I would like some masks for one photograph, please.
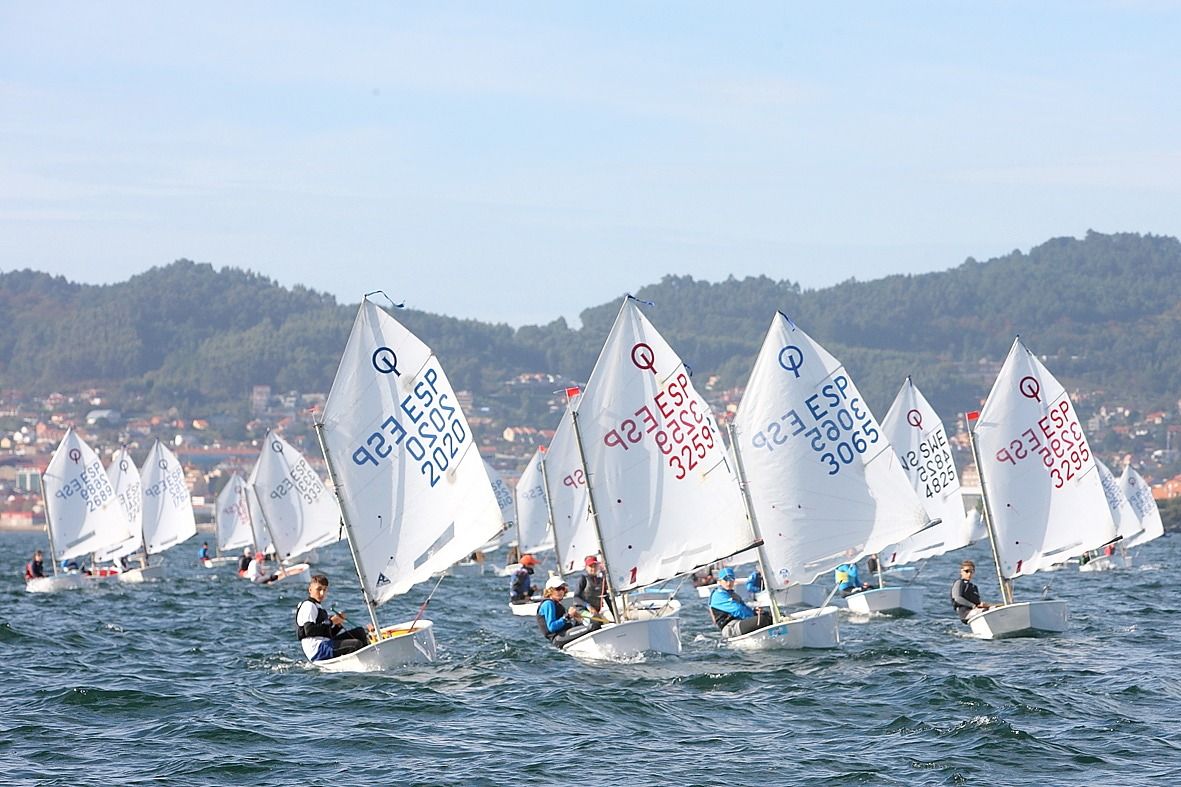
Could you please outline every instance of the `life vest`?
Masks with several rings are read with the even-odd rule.
[[[332,639],[335,627],[330,621],[328,613],[313,599],[309,598],[296,607],[296,618],[298,622],[299,611],[305,603],[311,603],[316,607],[317,613],[314,621],[302,624],[296,624],[296,638],[301,640],[308,637],[322,637]]]
[[[552,632],[548,629],[545,617],[541,611],[542,607],[547,603],[551,603],[556,607],[557,617],[562,618],[566,616],[566,610],[560,602],[553,598],[544,600],[539,606],[536,618],[537,624],[543,636],[548,640],[553,640],[560,632]]]
[[[721,631],[732,621],[741,619],[732,615],[727,612],[712,605],[712,592],[711,595],[711,603],[709,606],[709,611],[714,622]],[[744,606],[745,604],[737,593],[733,590],[726,591],[725,589],[718,587],[713,593],[721,591],[726,593],[736,602]]]

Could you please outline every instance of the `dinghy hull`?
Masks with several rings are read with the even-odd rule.
[[[1131,567],[1132,563],[1130,555],[1117,553],[1112,555],[1105,555],[1094,558],[1084,564],[1079,565],[1079,572],[1099,572],[1120,569],[1126,569]]]
[[[29,579],[26,583],[26,592],[33,593],[53,593],[68,590],[80,589],[86,586],[87,580],[86,575],[79,573],[67,573],[58,575]]]
[[[897,616],[910,616],[922,612],[922,595],[918,588],[890,586],[892,587],[872,589],[859,592],[845,598],[848,609],[855,614],[868,615],[875,614]]]
[[[726,639],[724,644],[739,650],[755,651],[777,649],[831,649],[839,646],[838,608],[833,605],[820,608],[806,610],[786,616],[780,623],[754,631],[748,634]]]
[[[977,611],[969,616],[968,621],[973,633],[977,636],[986,639],[996,639],[1013,637],[1036,636],[1063,632],[1067,629],[1068,611],[1066,601],[1045,601],[1025,602],[993,607],[987,610]]]
[[[433,632],[433,623],[427,619],[412,623],[405,623],[383,628],[382,633],[384,638],[353,653],[331,659],[311,662],[314,666],[325,672],[376,672],[410,664],[433,662],[437,656],[437,647]]]
[[[641,620],[627,620],[621,623],[611,623],[566,645],[562,651],[581,659],[596,660],[633,660],[650,653],[677,655],[682,651],[679,630],[679,618],[663,616]]]
[[[535,617],[541,602],[541,599],[538,600],[515,604],[511,603],[508,605],[513,616]]]
[[[118,577],[120,582],[136,584],[151,580],[163,579],[166,575],[166,570],[164,564],[129,569],[120,573]]]

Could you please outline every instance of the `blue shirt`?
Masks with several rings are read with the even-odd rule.
[[[538,614],[543,617],[547,630],[553,634],[561,633],[573,625],[559,610],[558,604],[552,599],[547,599],[540,604]]]
[[[754,595],[763,589],[763,583],[761,574],[756,568],[749,576],[745,586],[748,593]]]
[[[834,578],[838,585],[838,590],[842,591],[860,588],[862,583],[859,578],[859,572],[856,564],[845,563],[837,567],[834,572]]]
[[[713,608],[726,613],[736,619],[744,619],[756,616],[755,612],[743,602],[734,598],[730,592],[718,586],[711,593],[709,605]]]

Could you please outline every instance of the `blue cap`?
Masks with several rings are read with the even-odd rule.
[[[724,580],[736,580],[736,573],[732,567],[725,567],[718,573],[717,578],[719,581]]]

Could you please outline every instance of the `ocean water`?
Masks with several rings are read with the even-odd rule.
[[[1018,601],[1047,596],[1070,600],[1070,632],[1052,637],[989,642],[971,638],[952,613],[946,596],[962,556],[974,557],[986,600],[998,593],[986,546],[929,561],[913,583],[925,590],[926,614],[907,619],[851,619],[843,612],[838,651],[742,654],[719,648],[703,604],[687,585],[681,592],[684,654],[633,664],[585,665],[549,647],[531,620],[508,614],[506,578],[446,578],[428,608],[440,648],[439,662],[384,674],[328,675],[306,666],[294,635],[293,610],[305,594],[305,582],[258,587],[238,579],[229,565],[209,570],[196,566],[194,541],[173,549],[167,556],[173,578],[137,586],[114,583],[61,594],[26,594],[19,571],[43,535],[2,533],[0,589],[8,600],[0,617],[0,699],[0,784],[291,784],[876,785],[1167,784],[1181,782],[1181,595],[1175,575],[1181,539],[1165,537],[1139,550],[1135,569],[1082,575],[1074,567],[1019,580]],[[322,551],[318,567],[332,578],[329,603],[364,623],[363,607],[345,544]],[[424,586],[380,609],[383,625],[412,618],[430,588]]]

